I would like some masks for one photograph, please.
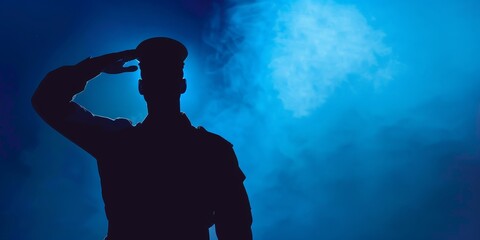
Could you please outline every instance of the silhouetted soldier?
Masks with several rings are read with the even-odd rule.
[[[159,37],[145,40],[134,49],[87,59],[73,66],[63,66],[49,73],[40,84],[32,98],[33,106],[40,116],[52,127],[96,158],[101,181],[102,191],[108,223],[108,240],[129,239],[209,239],[208,228],[215,224],[217,237],[221,240],[239,239],[252,239],[251,227],[252,219],[249,201],[243,183],[245,177],[239,167],[232,145],[221,137],[207,131],[201,127],[196,128],[191,125],[187,117],[180,110],[180,95],[186,91],[186,81],[183,77],[183,65],[188,53],[184,45],[170,38]],[[143,122],[134,126],[128,119],[112,119],[92,114],[72,100],[75,95],[83,91],[88,81],[103,72],[114,74],[138,70],[136,66],[124,67],[125,62],[138,58],[142,78],[139,82],[139,91],[147,102],[148,114]]]

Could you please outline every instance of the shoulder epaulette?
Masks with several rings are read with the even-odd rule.
[[[225,145],[231,147],[234,145],[228,141],[221,136],[217,134],[211,132],[205,129],[204,127],[200,126],[196,128],[200,134],[200,136],[204,138],[208,141],[213,143]]]

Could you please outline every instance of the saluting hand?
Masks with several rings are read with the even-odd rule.
[[[127,72],[132,72],[136,71],[139,67],[133,65],[131,66],[124,66],[125,63],[137,58],[136,50],[126,50],[119,52],[111,53],[92,58],[88,58],[78,64],[80,66],[87,72],[91,74],[93,77],[98,74],[102,72],[110,74],[117,74]]]
[[[128,50],[120,52],[107,54],[96,58],[94,59],[104,66],[103,70],[101,71],[103,72],[111,74],[117,74],[125,72],[132,72],[137,70],[139,68],[136,66],[129,66],[125,67],[124,65],[127,61],[128,62],[137,58],[135,50]]]

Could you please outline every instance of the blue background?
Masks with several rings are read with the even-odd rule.
[[[247,176],[245,184],[249,192],[254,216],[254,239],[467,239],[480,239],[480,43],[480,2],[471,0],[457,1],[324,1],[318,0],[236,1],[232,0],[130,1],[23,1],[1,0],[0,8],[0,239],[102,239],[107,230],[95,160],[42,122],[31,108],[30,97],[39,82],[47,72],[62,65],[74,64],[87,57],[133,48],[144,39],[155,36],[169,36],[184,42],[190,53],[186,63],[187,92],[182,97],[182,108],[194,125],[200,125],[223,136],[234,144],[241,166]],[[128,117],[135,123],[143,120],[146,110],[143,100],[136,90],[139,72],[119,75],[102,75],[88,84],[86,91],[75,99],[96,114],[112,117]]]

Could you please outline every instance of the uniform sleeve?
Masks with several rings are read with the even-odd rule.
[[[225,153],[223,162],[225,163],[223,171],[219,173],[220,178],[218,188],[217,202],[215,212],[215,219],[216,233],[219,240],[248,240],[252,239],[252,234],[251,230],[252,220],[251,208],[247,192],[243,183],[245,176],[240,168],[234,151],[231,146]]]
[[[100,71],[88,67],[88,59],[78,64],[71,66],[63,66],[47,74],[34,93],[32,99],[32,104],[35,110],[45,122],[64,136],[88,152],[93,155],[106,144],[108,144],[110,133],[119,128],[124,128],[131,125],[129,121],[124,119],[115,120],[108,118],[94,115],[86,109],[73,101],[75,95],[83,91],[88,81],[98,75]]]
[[[251,208],[247,192],[243,183],[246,178],[240,167],[232,144],[216,134],[208,133],[207,139],[210,143],[210,154],[214,155],[215,182],[214,187],[215,191],[214,195],[215,201],[214,214],[214,218],[216,233],[219,240],[248,240],[252,239],[252,230],[251,232],[252,219]]]
[[[246,177],[240,167],[238,161],[237,157],[235,153],[232,145],[230,145],[225,147],[225,150],[222,150],[221,157],[219,160],[219,173],[225,184],[243,183]]]

